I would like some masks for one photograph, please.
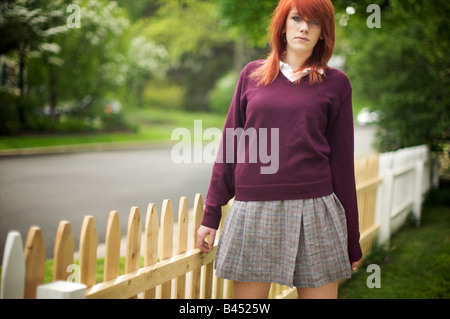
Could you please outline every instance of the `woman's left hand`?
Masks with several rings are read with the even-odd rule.
[[[353,272],[357,271],[357,270],[360,265],[361,260],[360,260],[356,262],[352,262],[351,264],[351,268]]]

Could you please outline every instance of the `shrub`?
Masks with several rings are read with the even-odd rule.
[[[212,110],[221,113],[227,113],[234,95],[239,77],[238,73],[234,71],[231,71],[217,81],[213,89],[209,93],[209,100],[210,106]]]

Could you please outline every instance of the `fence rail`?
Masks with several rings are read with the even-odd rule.
[[[93,216],[85,216],[81,229],[79,258],[77,266],[74,260],[74,239],[70,223],[66,221],[60,221],[57,231],[54,249],[53,282],[78,280],[85,285],[84,296],[89,299],[106,298],[152,298],[167,299],[171,298],[210,299],[232,298],[232,281],[224,280],[214,275],[213,265],[216,247],[207,255],[194,248],[196,233],[203,216],[203,200],[201,194],[196,194],[190,217],[187,197],[180,198],[178,209],[178,222],[175,230],[173,206],[171,200],[165,200],[161,208],[161,221],[158,220],[157,207],[152,203],[148,205],[145,221],[141,222],[141,213],[139,207],[132,207],[129,214],[126,238],[125,272],[120,276],[120,244],[122,236],[118,212],[114,211],[110,213],[106,231],[104,267],[102,280],[97,279],[97,254],[98,240],[96,224]],[[365,255],[370,250],[377,234],[381,242],[388,242],[390,234],[399,223],[397,210],[401,210],[403,221],[405,212],[412,209],[420,221],[420,206],[423,194],[430,188],[429,175],[432,168],[428,159],[427,147],[419,147],[357,160],[355,166],[362,250]],[[19,232],[10,232],[6,241],[2,272],[1,298],[38,298],[49,295],[44,280],[45,250],[42,230],[34,225],[29,231],[24,248]],[[295,298],[296,290],[273,283],[269,298]],[[222,208],[223,216],[217,239],[228,211],[229,204]],[[76,292],[71,296],[80,296]]]

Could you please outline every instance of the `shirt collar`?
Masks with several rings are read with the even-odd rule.
[[[294,71],[289,64],[280,61],[280,70],[289,80],[293,82],[304,76],[308,75],[311,72],[312,68],[310,67],[303,70],[300,76],[296,73],[294,73]],[[318,72],[322,75],[324,74],[324,70],[319,68]]]

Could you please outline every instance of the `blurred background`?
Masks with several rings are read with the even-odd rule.
[[[265,57],[268,51],[266,29],[277,0],[171,0],[125,1],[87,0],[77,1],[59,0],[31,1],[1,1],[0,40],[1,85],[0,90],[0,149],[69,144],[115,141],[159,140],[168,138],[173,127],[191,127],[193,118],[202,119],[212,126],[221,128],[241,69],[247,62]],[[359,1],[335,0],[337,43],[331,65],[343,70],[350,76],[354,90],[355,119],[362,112],[357,123],[366,124],[377,121],[378,126],[376,144],[377,150],[386,151],[424,143],[439,151],[448,140],[449,134],[449,2],[444,0],[367,0]],[[368,9],[371,4],[377,4],[381,11],[377,12]]]
[[[139,206],[143,215],[149,202],[160,204],[166,197],[175,200],[175,212],[179,196],[188,196],[191,206],[196,192],[206,195],[211,169],[210,165],[175,165],[170,159],[170,149],[164,145],[171,142],[171,133],[177,126],[193,130],[194,120],[203,120],[203,129],[211,127],[222,128],[241,70],[249,61],[265,58],[268,53],[266,30],[277,0],[115,0],[7,0],[0,3],[0,154],[16,155],[30,149],[54,152],[58,148],[73,150],[85,145],[118,145],[122,148],[156,145],[144,150],[98,152],[24,157],[0,156],[0,248],[3,244],[8,230],[17,229],[25,236],[30,226],[36,224],[43,228],[49,257],[52,253],[52,241],[59,221],[64,218],[72,222],[76,242],[83,215],[92,214],[99,226],[99,237],[103,238],[109,211],[114,209],[121,213],[122,227],[125,234],[127,215],[131,206]],[[354,112],[359,155],[390,151],[426,143],[435,154],[448,155],[450,131],[450,61],[449,30],[450,2],[446,0],[334,0],[336,15],[336,48],[330,66],[343,70],[350,78],[354,91]]]

